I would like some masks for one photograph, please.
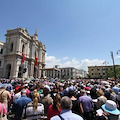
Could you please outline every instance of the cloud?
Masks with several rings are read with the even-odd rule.
[[[120,56],[116,56],[115,58],[120,58]]]
[[[69,58],[67,57],[63,57],[62,60],[67,60]]]
[[[71,60],[68,59],[68,57],[63,57],[66,59],[61,58],[63,59],[58,59],[53,56],[48,56],[46,53],[46,59],[45,57],[46,63],[46,68],[52,68],[56,65],[60,65],[60,67],[75,67],[77,69],[83,69],[87,71],[88,71],[88,66],[96,66],[103,65],[104,60],[95,59],[91,60],[87,59],[81,60],[82,61],[75,59],[77,58],[74,58]],[[63,60],[68,60],[65,62],[61,60]]]

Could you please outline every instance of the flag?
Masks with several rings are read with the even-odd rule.
[[[33,65],[37,66],[38,60],[37,56],[36,58],[35,56],[35,64]]]
[[[24,63],[25,57],[24,53],[22,53],[22,63]]]

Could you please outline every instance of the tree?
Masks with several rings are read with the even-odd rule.
[[[114,78],[114,70],[112,66],[107,72],[108,77],[110,78]],[[120,69],[119,68],[115,68],[116,74],[116,78],[120,78]]]

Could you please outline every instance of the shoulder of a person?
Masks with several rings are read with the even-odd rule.
[[[61,120],[59,116],[57,115],[56,115],[52,117],[51,116],[50,120]]]

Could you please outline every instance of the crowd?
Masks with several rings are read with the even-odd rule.
[[[52,81],[47,79],[42,80],[34,79],[30,80],[16,79],[12,80],[4,79],[0,79],[0,114],[1,112],[0,120],[54,120],[120,120],[120,85],[118,81],[113,81],[111,80],[107,81],[99,79],[95,80],[91,79],[87,79],[83,80],[82,79],[76,80],[63,80],[61,81],[57,79]]]

